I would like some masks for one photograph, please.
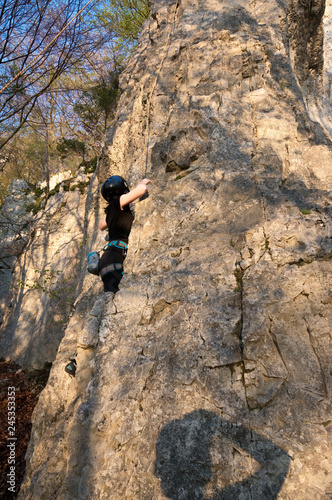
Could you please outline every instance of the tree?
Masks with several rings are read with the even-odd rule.
[[[93,85],[84,90],[74,106],[74,110],[80,119],[83,126],[86,131],[93,135],[97,140],[101,140],[104,136],[108,128],[110,120],[114,118],[119,92],[119,75],[117,70],[109,71],[107,75],[102,75],[95,81]]]
[[[84,22],[84,16],[79,16],[61,33],[64,28],[73,17],[82,7],[82,0],[67,0],[62,3],[52,0],[4,0],[0,9],[0,82],[3,87],[10,82],[13,77],[22,71],[19,77],[12,82],[0,95],[0,129],[1,135],[0,150],[13,138],[26,122],[39,99],[63,73],[67,71],[84,58],[86,54],[94,52],[108,35],[98,30],[90,22]],[[91,3],[86,13],[93,7]],[[60,33],[59,37],[54,39]]]
[[[30,183],[46,179],[49,175],[65,168],[75,171],[83,157],[85,161],[100,154],[106,132],[114,118],[117,102],[120,94],[119,85],[119,74],[124,68],[137,42],[139,32],[148,12],[148,0],[94,0],[82,14],[52,43],[53,38],[88,0],[42,0],[2,0],[0,8],[0,89],[23,69],[23,73],[0,94],[0,205],[4,200],[9,184],[16,178],[21,178]],[[26,66],[39,55],[30,67]]]
[[[77,139],[67,139],[63,137],[62,137],[57,144],[56,148],[58,152],[61,156],[61,158],[66,158],[72,152],[73,152],[82,156],[82,160],[84,163],[86,148],[84,142],[80,141]]]
[[[147,18],[149,14],[149,4],[148,0],[108,0],[104,2],[102,7],[97,15],[97,19],[101,25],[112,33],[113,38],[116,42],[116,48],[127,54],[131,52],[135,47],[144,22]]]

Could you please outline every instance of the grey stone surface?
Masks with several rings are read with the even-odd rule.
[[[31,214],[28,213],[27,207],[32,201],[33,195],[30,191],[28,184],[23,180],[18,179],[13,181],[8,191],[8,195],[5,200],[0,212],[0,280],[1,284],[0,291],[0,324],[2,323],[6,308],[6,298],[9,294],[12,277],[12,271],[17,258],[27,243],[29,238],[29,225],[31,221]]]
[[[0,332],[0,357],[19,363],[26,368],[42,368],[45,362],[53,362],[69,318],[75,308],[74,303],[79,293],[83,291],[83,282],[86,271],[86,256],[92,246],[102,247],[104,242],[97,228],[101,213],[99,202],[99,185],[96,174],[86,176],[81,168],[65,191],[63,181],[68,179],[68,171],[50,178],[52,188],[57,185],[59,189],[47,199],[41,200],[43,207],[34,214],[24,212],[25,218],[29,223],[24,230],[24,252],[12,261],[8,282],[1,275],[1,288],[6,288],[1,304],[3,319]],[[6,200],[4,208],[10,207],[16,218],[22,219],[22,211],[28,205],[34,202],[34,193],[26,191],[28,186],[19,181],[15,181]],[[85,190],[73,189],[79,182],[87,183]],[[95,281],[92,277],[85,279],[87,288]],[[11,245],[16,242],[15,236],[11,236]]]
[[[330,24],[320,2],[304,2],[302,11],[297,1],[234,1],[174,2],[155,0],[141,36],[141,42],[121,80],[123,90],[115,125],[110,131],[100,168],[100,182],[109,174],[120,173],[133,185],[143,175],[152,179],[149,198],[138,205],[121,290],[115,297],[103,294],[100,283],[85,283],[56,356],[48,383],[34,412],[32,436],[27,455],[27,471],[19,499],[129,499],[152,500],[235,499],[326,500],[331,496],[331,221],[332,149],[326,118],[328,114],[325,60],[329,52],[321,32]],[[96,321],[91,347],[76,348],[83,331]],[[65,362],[77,350],[77,377],[71,380],[64,371]],[[322,112],[313,120],[313,102]],[[147,133],[148,162],[145,166],[144,147]],[[148,99],[152,101],[147,121]]]

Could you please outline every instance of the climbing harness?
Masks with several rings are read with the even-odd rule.
[[[90,252],[87,257],[87,269],[89,273],[103,277],[105,274],[114,270],[122,270],[123,268],[122,264],[119,263],[113,264],[104,268],[101,270],[99,270],[100,252],[107,250],[107,248],[113,246],[122,250],[122,256],[125,258],[127,254],[128,246],[127,244],[119,240],[113,240],[105,245],[101,250],[97,251]],[[113,269],[108,269],[112,266],[121,266]],[[106,269],[109,271],[105,272]]]
[[[177,10],[179,5],[179,0],[176,0],[174,7],[173,18],[171,24],[171,28],[169,32],[167,40],[166,45],[165,53],[160,63],[152,89],[147,100],[147,107],[145,139],[143,154],[143,158],[141,172],[141,178],[142,180],[147,171],[148,157],[149,136],[150,116],[151,99],[156,87],[161,70],[168,53],[170,38],[173,31],[173,27],[175,23],[176,15]]]
[[[121,249],[128,250],[128,245],[125,243],[119,240],[114,240],[106,244],[103,248],[103,250],[105,250],[110,246],[114,246]]]
[[[99,273],[100,277],[102,278],[107,274],[114,271],[120,271],[122,275],[123,273],[123,268],[122,264],[118,263],[113,263],[115,264],[111,264],[101,269]]]
[[[113,246],[122,250],[122,256],[125,258],[127,254],[128,249],[128,245],[127,244],[123,242],[118,240],[115,240],[108,243],[103,247],[102,251],[104,251],[108,249],[106,248]]]
[[[12,83],[20,76],[49,48],[52,44],[67,28],[85,9],[92,1],[93,0],[89,0],[81,9],[66,25],[46,46],[43,50],[28,63],[26,67],[22,69],[19,73],[0,90],[0,94]]]

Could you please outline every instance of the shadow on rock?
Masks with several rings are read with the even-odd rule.
[[[223,420],[215,414],[206,410],[196,410],[184,416],[181,420],[175,420],[164,426],[159,435],[156,445],[156,452],[155,475],[160,478],[163,492],[170,500],[191,500],[208,498],[212,500],[240,499],[271,500],[277,499],[280,490],[283,484],[290,465],[290,458],[287,453],[271,441],[247,428]]]

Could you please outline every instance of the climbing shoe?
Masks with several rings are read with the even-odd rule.
[[[65,367],[65,371],[72,376],[75,377],[76,370],[77,366],[76,360],[74,359],[70,359],[70,361]]]

